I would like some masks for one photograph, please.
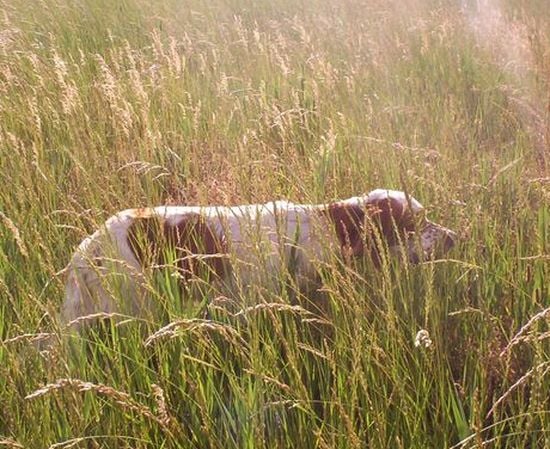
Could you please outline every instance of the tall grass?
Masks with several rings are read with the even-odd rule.
[[[549,245],[550,235],[549,144],[550,16],[543,0],[464,1],[442,0],[371,1],[125,1],[0,0],[0,314],[0,448],[119,447],[305,448],[550,447]],[[78,242],[118,209],[162,203],[221,204],[259,202],[281,197],[304,202],[320,202],[361,193],[380,186],[407,190],[428,206],[431,217],[458,231],[463,239],[447,260],[413,267],[391,262],[378,271],[362,263],[349,267],[337,261],[321,268],[324,294],[318,309],[287,294],[258,288],[241,293],[236,304],[180,297],[169,275],[153,282],[163,313],[147,325],[132,320],[88,331],[79,339],[58,326],[58,312],[63,296],[63,269]],[[60,342],[41,352],[37,342],[50,333]]]

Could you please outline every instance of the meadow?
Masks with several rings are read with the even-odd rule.
[[[0,0],[0,448],[462,448],[550,448],[550,10],[547,0],[213,0],[206,2],[187,0]],[[347,265],[337,261],[322,268],[325,309],[321,312],[294,303],[291,296],[259,288],[242,295],[241,310],[210,305],[206,297],[179,298],[169,276],[155,279],[151,287],[164,310],[157,320],[112,323],[75,337],[58,322],[63,297],[63,270],[78,243],[118,209],[159,204],[238,204],[282,199],[319,203],[364,193],[379,186],[409,191],[427,207],[430,218],[457,231],[461,239],[445,260],[414,266],[387,260],[379,271],[365,263]]]

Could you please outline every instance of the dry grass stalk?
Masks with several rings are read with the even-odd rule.
[[[359,448],[363,447],[363,443],[362,443],[361,439],[357,433],[352,419],[347,412],[346,409],[338,399],[335,402],[339,410],[345,426],[346,427],[347,437],[349,439],[350,447]],[[336,398],[338,396],[335,394]]]
[[[533,368],[532,368],[512,385],[492,406],[488,413],[487,412],[486,418],[490,417],[494,412],[498,406],[504,402],[511,394],[513,392],[519,387],[525,383],[535,374],[543,377],[550,372],[550,362],[544,362]]]
[[[334,325],[331,321],[321,318],[304,318],[306,319],[302,319],[302,323],[310,323],[316,325],[322,325],[332,327],[334,327]]]
[[[329,360],[328,356],[322,352],[310,346],[303,343],[297,343],[297,347],[316,356],[325,360]]]
[[[501,357],[505,355],[511,348],[520,342],[526,340],[525,334],[532,326],[536,322],[540,320],[545,318],[550,317],[550,308],[546,308],[532,317],[519,331],[512,339],[507,346],[503,349],[499,355]]]
[[[0,212],[0,218],[4,223],[7,228],[11,231],[20,252],[24,257],[28,257],[28,251],[26,246],[24,242],[21,237],[19,230],[11,219],[5,215],[1,210]]]
[[[180,330],[192,332],[195,331],[214,331],[221,335],[229,342],[244,347],[248,345],[239,334],[237,330],[230,326],[208,320],[198,319],[183,319],[172,322],[163,327],[148,337],[145,341],[145,347],[149,346],[155,343],[159,340],[166,338],[172,339],[178,336]]]
[[[48,384],[26,396],[25,399],[28,400],[35,399],[55,391],[66,389],[74,390],[78,392],[85,392],[89,391],[105,397],[109,399],[126,410],[130,410],[147,419],[158,423],[161,427],[166,428],[165,423],[156,415],[152,412],[150,408],[134,400],[128,393],[122,392],[103,384],[96,384],[78,379],[63,378],[57,380],[57,382]]]
[[[65,327],[69,328],[90,321],[95,321],[101,319],[124,319],[125,322],[133,320],[140,320],[137,318],[126,315],[114,312],[99,312],[91,314],[88,315],[80,316],[77,318],[68,322]]]
[[[0,446],[6,447],[12,449],[24,449],[24,446],[10,438],[6,438],[8,439],[0,439]]]
[[[158,419],[167,427],[171,424],[172,418],[169,413],[167,406],[165,397],[163,389],[159,385],[155,384],[150,384],[153,391],[153,395],[158,409]]]
[[[307,406],[305,402],[301,400],[292,400],[286,399],[288,400],[283,400],[266,402],[264,406],[265,409],[272,407],[286,407],[290,409],[297,408],[298,408],[305,411],[307,410]]]
[[[89,440],[89,438],[84,437],[80,437],[78,438],[74,438],[64,441],[50,445],[48,449],[69,449],[77,446],[78,444],[83,442]]]
[[[22,334],[7,339],[2,341],[2,344],[9,344],[18,342],[23,341],[29,341],[33,343],[42,341],[47,340],[57,335],[53,333],[26,333]]]
[[[255,370],[248,369],[244,369],[244,372],[253,376],[255,376],[261,378],[265,383],[274,385],[287,393],[291,394],[292,392],[292,388],[288,385],[270,376],[260,373],[253,371]]]
[[[274,311],[286,311],[297,314],[302,315],[310,316],[313,314],[302,307],[297,305],[292,305],[281,303],[262,303],[254,306],[249,307],[245,308],[234,314],[235,317],[247,315],[251,313],[265,310]]]

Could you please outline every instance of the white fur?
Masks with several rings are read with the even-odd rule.
[[[294,254],[296,277],[305,279],[313,277],[315,273],[314,261],[322,257],[323,250],[322,239],[313,237],[313,220],[320,224],[318,231],[330,236],[325,223],[320,223],[320,214],[311,213],[322,206],[294,204],[286,201],[275,201],[269,203],[227,207],[161,206],[146,210],[134,209],[125,210],[109,218],[101,228],[82,242],[75,252],[68,268],[65,300],[62,310],[62,318],[65,323],[73,322],[82,316],[98,313],[114,313],[141,314],[142,307],[147,307],[143,285],[143,270],[128,243],[128,227],[136,220],[145,215],[157,216],[168,224],[176,225],[190,213],[200,214],[215,233],[229,242],[231,263],[235,277],[241,285],[249,285],[257,282],[277,279],[290,257]],[[108,286],[114,283],[115,293],[108,291]],[[125,303],[118,305],[116,297]]]

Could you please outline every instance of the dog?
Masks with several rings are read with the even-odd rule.
[[[79,245],[67,268],[66,293],[62,311],[63,323],[79,328],[80,317],[101,314],[123,313],[140,316],[148,309],[145,274],[167,266],[176,274],[182,289],[197,279],[206,279],[208,284],[249,285],[267,278],[276,281],[286,270],[291,272],[299,288],[316,278],[318,264],[331,261],[335,253],[345,261],[367,256],[377,268],[383,263],[382,253],[403,255],[411,264],[440,257],[454,245],[457,233],[427,220],[424,208],[417,200],[400,191],[377,189],[365,195],[326,204],[296,204],[286,201],[276,201],[260,204],[233,206],[167,206],[124,210],[111,217],[98,230]]]

